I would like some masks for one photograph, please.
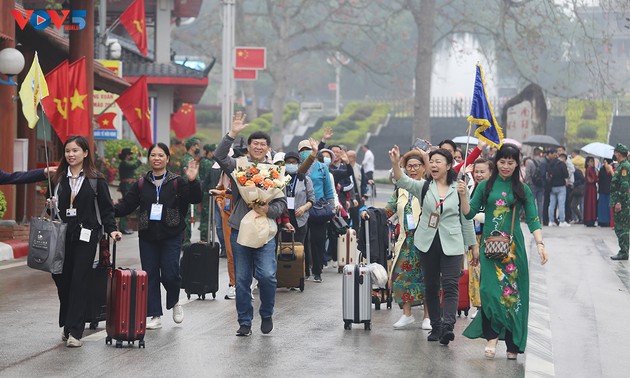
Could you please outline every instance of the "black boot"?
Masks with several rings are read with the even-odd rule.
[[[440,337],[442,332],[442,328],[441,324],[435,324],[431,323],[432,329],[429,333],[428,337],[427,338],[428,341],[436,341],[440,340]]]

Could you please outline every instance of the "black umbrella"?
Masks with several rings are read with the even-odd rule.
[[[559,147],[560,143],[554,138],[550,136],[546,135],[533,135],[522,142],[524,145],[536,146],[549,147]]]

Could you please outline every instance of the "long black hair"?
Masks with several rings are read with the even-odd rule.
[[[483,198],[484,198],[483,203],[486,203],[495,181],[499,173],[498,170],[498,166],[497,162],[501,159],[511,159],[516,162],[516,166],[511,178],[513,194],[516,201],[520,201],[523,205],[526,200],[524,187],[520,179],[520,151],[516,145],[506,143],[497,151],[494,162],[495,166],[489,179],[486,185]]]
[[[431,159],[434,155],[438,154],[442,156],[447,160],[447,164],[451,166],[447,174],[447,184],[450,185],[457,179],[457,173],[453,167],[453,156],[448,150],[441,148],[434,150],[429,153],[429,159]],[[429,174],[427,180],[432,181],[433,177]]]
[[[65,151],[66,147],[69,143],[73,142],[81,148],[83,152],[88,152],[87,156],[84,159],[82,165],[83,173],[86,178],[104,178],[103,174],[97,170],[90,151],[89,144],[86,138],[80,135],[70,136],[63,145],[64,156],[60,161],[57,171],[52,179],[53,186],[60,182],[61,178],[66,176],[69,165],[65,157]]]

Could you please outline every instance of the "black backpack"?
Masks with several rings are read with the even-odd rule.
[[[534,172],[532,176],[532,182],[534,186],[539,187],[544,187],[545,185],[545,175],[546,177],[545,171],[546,169],[545,164],[541,164],[537,161],[535,159],[531,159],[535,166]]]

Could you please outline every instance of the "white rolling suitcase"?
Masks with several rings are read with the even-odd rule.
[[[371,330],[371,324],[372,299],[371,295],[372,289],[371,275],[367,265],[360,263],[348,264],[343,267],[342,290],[342,300],[344,329],[351,330],[353,322],[359,324],[363,323],[365,330]],[[366,240],[367,261],[370,261],[369,250],[369,236]],[[365,221],[365,229],[366,235],[369,235],[369,227]]]

